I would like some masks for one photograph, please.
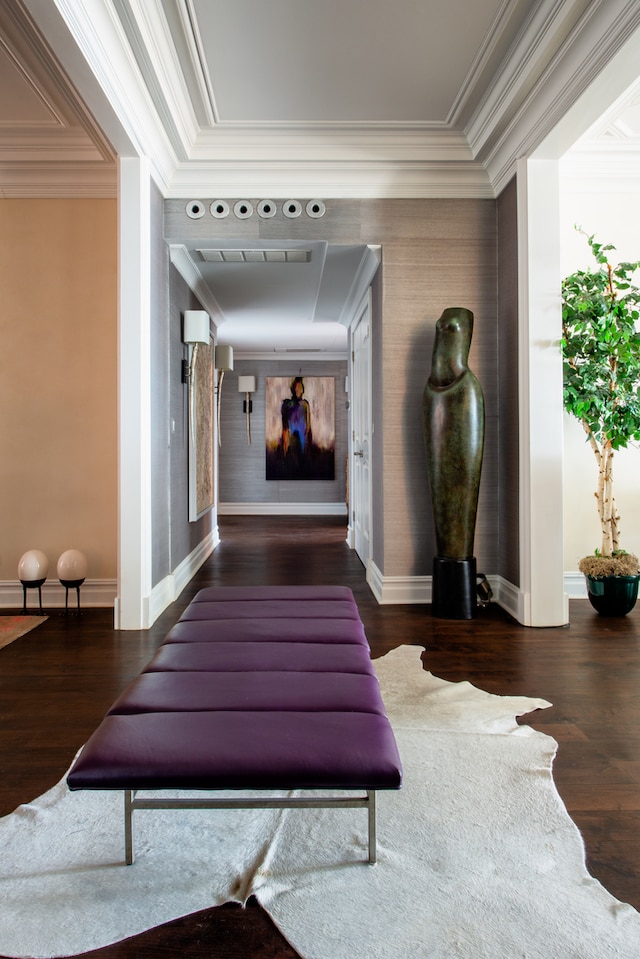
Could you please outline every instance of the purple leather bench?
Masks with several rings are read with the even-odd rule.
[[[70,789],[123,790],[125,803],[125,854],[127,865],[133,862],[132,816],[135,809],[226,808],[364,807],[368,809],[368,860],[376,862],[375,791],[401,787],[402,771],[395,739],[384,709],[367,642],[353,594],[347,587],[261,587],[205,588],[195,596],[148,665],[115,702],[74,763],[66,779]],[[139,791],[189,790],[201,795],[176,800],[165,796],[138,796]],[[202,792],[256,790],[260,797],[202,797]],[[273,796],[280,791],[315,790],[314,797]],[[344,790],[361,795],[334,795]]]

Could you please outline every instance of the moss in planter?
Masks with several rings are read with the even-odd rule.
[[[614,576],[630,576],[637,575],[640,571],[640,562],[637,555],[623,551],[619,551],[610,556],[605,556],[597,554],[586,556],[579,561],[578,568],[585,576],[593,577]]]

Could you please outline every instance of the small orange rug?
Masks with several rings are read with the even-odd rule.
[[[49,617],[45,616],[0,616],[0,649],[6,646],[27,633],[45,621]]]

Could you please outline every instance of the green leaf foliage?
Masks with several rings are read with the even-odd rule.
[[[566,277],[562,283],[562,349],[564,384],[564,408],[571,414],[586,424],[599,444],[610,444],[613,449],[623,449],[633,441],[640,440],[640,334],[636,328],[640,313],[640,290],[633,282],[633,273],[640,268],[640,261],[611,265],[607,254],[616,247],[596,242],[595,237],[584,234],[596,262],[596,268],[578,271]]]

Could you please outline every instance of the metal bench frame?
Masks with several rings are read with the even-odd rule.
[[[368,812],[368,864],[375,864],[377,860],[376,819],[376,790],[370,790],[363,796],[312,798],[279,797],[224,799],[190,797],[181,799],[145,797],[137,798],[139,790],[127,789],[124,793],[124,821],[125,859],[127,866],[134,863],[133,840],[133,811],[138,810],[181,809],[301,809],[324,808],[366,808]]]

